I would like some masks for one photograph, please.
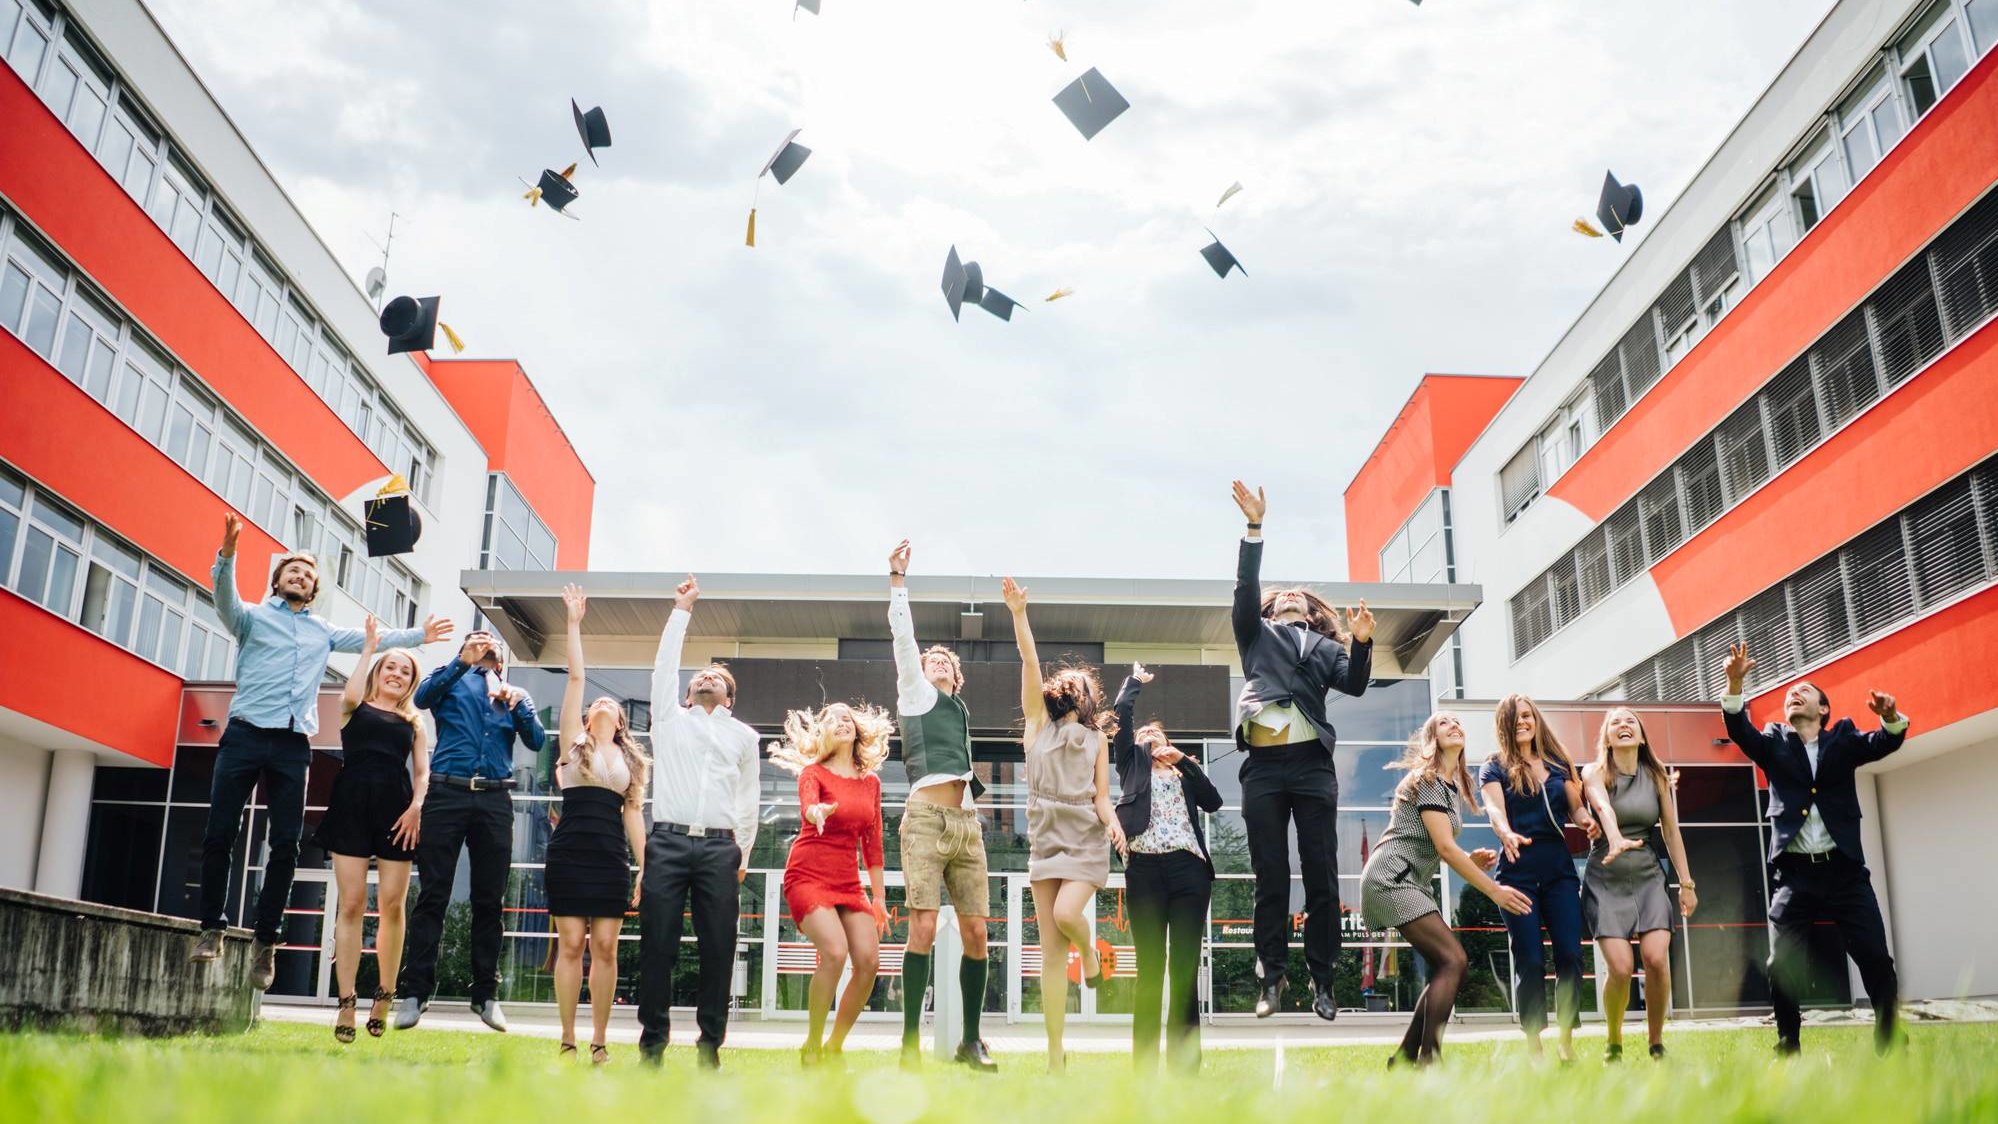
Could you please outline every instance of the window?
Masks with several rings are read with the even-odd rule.
[[[172,379],[168,360],[143,340],[134,339],[124,353],[124,368],[112,406],[115,413],[150,442],[157,445],[162,443],[167,404],[171,397]]]
[[[23,540],[20,563],[12,585],[17,593],[64,617],[69,617],[84,547],[84,522],[82,517],[46,497],[37,495],[33,502]]]
[[[198,268],[208,277],[225,297],[233,297],[239,289],[246,254],[247,236],[215,205],[211,204],[194,257]]]
[[[105,305],[80,287],[69,304],[55,364],[69,378],[101,401],[106,401],[115,369],[118,333],[117,319]]]
[[[71,29],[44,69],[37,90],[43,101],[88,150],[95,145],[109,104],[112,81],[107,67],[97,60],[93,51],[81,42]],[[0,27],[6,23],[6,17],[0,15]]]
[[[15,12],[8,11],[12,4],[0,6],[0,31],[12,31],[11,41],[0,40],[0,46],[5,48],[7,61],[26,83],[33,84],[40,70],[43,57],[53,36],[54,14],[36,0],[32,0],[24,7],[17,7]],[[17,19],[9,20],[17,12]]]
[[[1791,191],[1800,230],[1807,231],[1815,226],[1828,211],[1842,199],[1849,187],[1838,148],[1827,134],[1813,143],[1802,157],[1791,165],[1789,172]]]
[[[1900,74],[1909,98],[1913,117],[1920,118],[1968,71],[1973,52],[1965,33],[1965,24],[1946,2],[1938,5],[1901,40],[1897,48],[1901,64]]]
[[[488,506],[481,566],[490,569],[520,569],[551,570],[555,568],[555,537],[502,472],[489,475]]]
[[[6,584],[12,573],[16,545],[20,540],[20,532],[25,517],[27,494],[25,481],[0,466],[0,584]],[[4,16],[0,16],[0,30],[4,30]]]
[[[54,256],[17,227],[9,243],[4,264],[0,264],[0,325],[18,336],[32,349],[45,358],[52,358],[60,315],[59,311],[68,271],[58,264]]]
[[[1998,45],[1998,0],[1966,0],[1964,6],[1976,50],[1980,55]]]
[[[1847,168],[1855,182],[1873,168],[1884,154],[1902,135],[1904,128],[1893,86],[1884,74],[1876,73],[1838,109],[1837,118]]]
[[[86,582],[81,624],[115,643],[124,645],[129,643],[138,595],[142,564],[137,552],[111,541],[107,536],[99,535],[93,544]]]
[[[1758,200],[1741,222],[1741,242],[1751,283],[1758,282],[1784,257],[1797,240],[1787,198],[1773,189]]]
[[[1539,459],[1536,440],[1520,450],[1501,471],[1499,481],[1504,522],[1510,523],[1541,494],[1541,482],[1539,474]]]
[[[171,153],[147,207],[147,211],[183,252],[193,257],[197,238],[200,232],[202,214],[206,208],[206,193],[194,171],[177,156]]]

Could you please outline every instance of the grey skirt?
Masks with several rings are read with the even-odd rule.
[[[1607,866],[1593,852],[1585,868],[1581,896],[1584,929],[1594,938],[1635,938],[1646,932],[1674,928],[1674,910],[1665,875],[1654,853],[1646,847],[1624,853]]]

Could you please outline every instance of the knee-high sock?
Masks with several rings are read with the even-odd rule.
[[[929,981],[932,955],[928,953],[910,953],[905,953],[903,964],[904,1000],[904,1046],[916,1043],[919,1039],[925,992]]]
[[[964,1024],[964,1040],[968,1043],[979,1039],[980,1017],[985,996],[988,976],[988,960],[964,957],[960,965],[960,981]]]

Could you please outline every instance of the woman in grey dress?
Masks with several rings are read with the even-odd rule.
[[[1640,719],[1626,707],[1608,712],[1599,735],[1596,760],[1583,771],[1585,792],[1604,830],[1593,843],[1583,879],[1582,906],[1584,927],[1597,941],[1605,967],[1604,1010],[1608,1035],[1606,1061],[1621,1059],[1622,1018],[1628,1002],[1633,969],[1633,943],[1643,964],[1647,987],[1646,1009],[1651,1057],[1663,1058],[1662,1032],[1671,990],[1669,952],[1674,917],[1665,870],[1648,840],[1659,830],[1679,880],[1678,909],[1688,918],[1696,906],[1695,884],[1689,873],[1668,775],[1649,744]]]
[[[1432,890],[1439,865],[1447,862],[1457,874],[1508,912],[1524,914],[1533,907],[1525,892],[1499,884],[1485,873],[1498,859],[1491,848],[1466,853],[1455,840],[1461,828],[1461,809],[1474,802],[1471,776],[1463,760],[1465,733],[1459,718],[1448,712],[1437,712],[1412,737],[1401,759],[1389,766],[1407,772],[1396,787],[1389,825],[1372,851],[1361,880],[1361,914],[1369,929],[1395,928],[1429,965],[1431,977],[1415,1003],[1409,1029],[1388,1063],[1430,1064],[1439,1053],[1440,1037],[1468,968],[1467,955],[1441,914]]]
[[[1066,1067],[1063,1046],[1070,946],[1079,950],[1084,983],[1094,989],[1106,972],[1090,934],[1089,911],[1097,891],[1108,882],[1110,848],[1124,854],[1127,842],[1115,812],[1110,779],[1109,743],[1115,724],[1096,672],[1088,667],[1065,667],[1044,680],[1027,614],[1027,591],[1008,577],[1001,583],[1022,661],[1023,739],[1028,790],[1029,875],[1042,951],[1041,991],[1051,1073]]]

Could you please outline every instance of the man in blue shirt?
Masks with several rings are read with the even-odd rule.
[[[242,520],[232,512],[225,517],[225,534],[211,573],[217,618],[237,639],[236,688],[214,766],[209,813],[204,838],[200,902],[202,931],[189,958],[198,963],[216,960],[221,954],[231,859],[248,799],[261,776],[269,815],[268,854],[256,911],[253,980],[260,990],[273,982],[276,951],[294,872],[303,819],[311,736],[318,731],[318,690],[333,651],[360,652],[364,642],[363,629],[337,627],[310,612],[320,587],[316,561],[310,553],[292,552],[278,559],[265,601],[255,604],[239,599],[234,560]],[[379,637],[382,648],[411,647],[449,637],[453,624],[432,616],[421,629],[388,630]]]
[[[516,738],[531,752],[541,751],[547,734],[526,691],[505,682],[506,649],[503,640],[488,631],[468,632],[458,657],[429,674],[415,691],[414,704],[432,712],[438,738],[430,760],[430,787],[424,803],[418,849],[420,892],[408,926],[408,954],[401,976],[396,1021],[398,1030],[415,1027],[434,990],[438,950],[461,848],[470,853],[471,956],[472,978],[468,992],[472,1008],[490,1028],[505,1033],[508,1024],[495,997],[503,931],[502,904],[512,853],[513,818],[509,790],[515,787],[513,745]]]

